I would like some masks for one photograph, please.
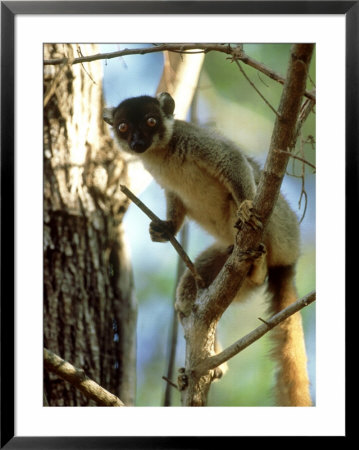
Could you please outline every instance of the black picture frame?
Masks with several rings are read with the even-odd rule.
[[[56,2],[46,1],[6,1],[1,3],[1,196],[1,389],[1,438],[0,447],[8,449],[71,449],[174,448],[198,448],[203,446],[230,445],[226,437],[93,437],[20,437],[14,435],[14,282],[14,245],[14,157],[14,48],[15,16],[19,14],[178,14],[332,14],[345,15],[346,25],[346,243],[346,296],[354,291],[354,282],[357,277],[351,277],[348,271],[350,267],[349,254],[353,254],[353,242],[347,247],[357,225],[355,220],[349,220],[350,210],[358,204],[358,165],[359,135],[357,131],[359,102],[358,82],[359,78],[359,1],[166,1],[127,1],[121,2],[93,1]]]

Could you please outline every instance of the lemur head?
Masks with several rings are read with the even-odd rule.
[[[156,98],[148,96],[141,96],[127,99],[122,102],[115,108],[104,108],[103,119],[112,126],[117,140],[121,148],[127,152],[140,154],[152,148],[166,145],[172,136],[173,124],[174,120],[173,115],[175,103],[170,94],[164,92],[159,94]]]

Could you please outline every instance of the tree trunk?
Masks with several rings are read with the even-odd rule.
[[[134,404],[135,386],[135,343],[136,303],[134,297],[132,274],[123,238],[122,221],[128,202],[119,189],[119,183],[127,183],[127,167],[120,154],[116,149],[102,118],[103,103],[102,92],[102,69],[99,60],[91,63],[59,66],[45,66],[44,79],[44,346],[77,367],[84,369],[86,375],[117,396],[127,405]],[[49,405],[83,406],[93,404],[69,384],[52,374],[44,373],[45,391]],[[44,48],[44,58],[78,57],[79,45],[47,44]],[[85,54],[99,53],[95,45],[81,45],[81,51]]]

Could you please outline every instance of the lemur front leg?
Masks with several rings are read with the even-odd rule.
[[[237,213],[238,219],[235,225],[236,228],[240,230],[242,229],[244,225],[247,225],[254,229],[263,228],[263,223],[262,225],[261,219],[254,209],[252,200],[244,200],[240,205]]]
[[[175,223],[171,220],[165,221],[161,220],[159,221],[152,221],[149,226],[149,230],[150,236],[152,241],[157,242],[166,242],[170,240],[171,236],[174,236],[176,230]]]
[[[252,283],[253,285],[258,286],[263,284],[267,276],[268,269],[267,264],[266,246],[262,243],[260,243],[257,249],[249,250],[245,252],[241,252],[241,257],[244,259],[252,259],[252,265],[247,275],[246,280]],[[262,229],[263,225],[260,217],[253,208],[253,200],[244,200],[241,204],[237,212],[238,219],[235,224],[235,228],[239,230],[243,229],[243,227],[247,225],[253,229]]]
[[[177,195],[170,191],[165,191],[166,196],[167,214],[167,220],[153,221],[150,224],[149,229],[150,235],[152,240],[156,242],[165,242],[169,241],[170,237],[176,235],[183,223],[186,213],[186,209],[183,203]]]

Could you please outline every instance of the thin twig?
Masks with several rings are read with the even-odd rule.
[[[310,99],[305,99],[305,100],[301,108],[300,114],[298,119],[294,137],[294,141],[296,141],[300,134],[303,125],[306,120],[311,112],[312,112],[315,105],[314,101]]]
[[[305,189],[305,168],[304,164],[302,164],[301,183],[301,193],[299,201],[299,210],[301,207],[302,198],[304,197],[304,202],[305,202],[304,206],[304,210],[301,218],[299,222],[300,225],[304,219],[306,213],[308,202],[308,198],[307,193]],[[303,157],[304,157],[304,150],[303,145],[304,143],[300,133],[300,150]]]
[[[308,197],[307,193],[304,188],[304,177],[302,177],[302,188],[300,197],[299,202],[299,209],[301,208],[301,204],[303,196],[304,196],[305,205],[304,206],[304,210],[301,219],[299,220],[299,224],[301,224],[304,219],[306,213],[308,202]]]
[[[224,52],[231,55],[227,45],[219,44],[161,44],[151,47],[140,48],[132,49],[125,49],[114,52],[103,53],[75,58],[72,64],[77,64],[85,62],[91,62],[97,60],[118,58],[117,57],[137,54],[141,55],[151,53],[166,51],[172,51],[184,53],[188,50],[202,49],[202,53],[215,50]],[[54,59],[44,60],[44,65],[57,65],[67,61],[67,57]]]
[[[204,287],[204,283],[202,277],[198,273],[194,265],[188,256],[174,236],[170,235],[169,240],[188,268],[190,270],[196,281],[197,287],[200,288]],[[161,223],[161,219],[157,216],[137,197],[124,185],[120,185],[121,191],[129,198],[154,222]]]
[[[167,370],[167,379],[173,378],[177,345],[178,327],[178,318],[177,313],[174,307],[173,308],[172,313],[170,338],[169,349],[168,365]],[[174,292],[173,296],[175,302],[176,298],[176,288],[185,269],[185,266],[182,258],[178,256],[177,267],[176,279]],[[180,243],[185,250],[187,250],[188,238],[188,223],[185,223],[182,228],[180,235]],[[169,385],[166,385],[163,406],[171,406],[171,397],[172,391],[169,387]]]
[[[70,65],[70,61],[69,63],[64,62],[57,72],[54,77],[51,83],[48,87],[44,95],[43,103],[44,107],[45,108],[52,96],[55,92],[60,81],[60,78],[66,66]]]
[[[238,61],[235,58],[234,61],[237,65],[241,72],[248,82],[263,100],[269,107],[274,113],[275,115],[279,117],[279,115],[277,111],[264,96],[250,79],[245,72]]]
[[[259,318],[264,323],[248,334],[240,339],[217,355],[210,357],[200,363],[193,369],[198,377],[204,374],[208,371],[221,365],[256,341],[273,328],[295,313],[312,303],[316,300],[316,293],[313,291],[304,297],[298,300],[269,319],[265,321]]]
[[[167,377],[166,376],[162,376],[162,379],[165,380],[168,384],[169,385],[177,389],[178,391],[178,386],[174,383]]]
[[[315,89],[316,85],[310,75],[311,74],[308,74],[308,78],[309,80],[312,84]]]
[[[68,362],[64,360],[54,353],[44,347],[44,366],[46,370],[54,373],[70,383],[82,392],[87,397],[95,401],[99,406],[114,406],[118,407],[125,406],[123,402],[116,396],[103,388],[94,381],[87,377],[82,369],[78,369]]]
[[[269,85],[265,83],[263,79],[261,77],[259,72],[257,70],[257,75],[260,81],[268,88],[269,88]]]
[[[269,323],[260,317],[258,317],[258,321],[259,320],[268,326],[270,326]]]
[[[273,151],[283,153],[288,155],[294,159],[296,159],[308,165],[314,169],[315,170],[316,170],[316,166],[315,166],[311,163],[303,158],[300,157],[288,151],[277,149],[276,149]]]
[[[93,79],[91,75],[86,69],[83,63],[81,63],[81,65],[86,74],[87,74],[93,83],[96,84],[96,83]],[[82,51],[80,46],[78,46],[77,50],[79,57],[83,57]]]

